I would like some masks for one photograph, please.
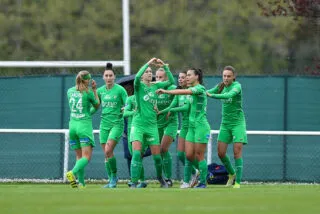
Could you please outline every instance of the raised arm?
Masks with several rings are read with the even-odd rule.
[[[141,77],[146,70],[149,66],[149,65],[147,62],[146,64],[142,66],[136,75],[134,81],[134,89],[136,90],[139,86],[141,81]]]
[[[168,64],[164,64],[164,66],[163,67],[168,78],[168,80],[170,83],[170,85],[174,84],[175,82],[174,78],[169,68],[169,65]]]
[[[141,78],[142,76],[149,66],[154,63],[157,59],[155,58],[153,58],[149,60],[146,64],[142,66],[138,72],[135,77],[134,84],[134,88],[135,90],[138,89],[139,84],[140,86]]]
[[[175,84],[175,81],[173,76],[169,68],[169,65],[164,63],[161,59],[157,59],[156,61],[157,65],[163,67],[164,70],[166,75],[168,78],[168,80],[163,82],[158,82],[156,83],[158,88],[165,88],[171,85]]]
[[[91,88],[92,86],[92,90],[94,95],[94,99],[92,99],[91,103],[92,105],[90,109],[90,115],[92,115],[97,111],[99,107],[101,102],[100,99],[99,95],[98,95],[96,82],[93,79],[91,84],[92,84]]]

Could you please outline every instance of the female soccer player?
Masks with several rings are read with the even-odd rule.
[[[97,89],[97,93],[100,101],[101,101],[102,111],[100,126],[100,143],[104,152],[105,156],[105,168],[107,172],[109,179],[109,183],[103,187],[107,188],[115,188],[117,184],[118,179],[117,174],[117,168],[116,159],[113,152],[115,147],[119,141],[123,133],[124,129],[124,123],[122,109],[125,105],[127,97],[127,93],[125,89],[120,85],[115,83],[115,75],[111,63],[107,63],[106,69],[103,75],[103,80],[105,81],[105,85]]]
[[[206,149],[207,144],[210,134],[210,127],[207,120],[206,115],[207,98],[204,86],[202,85],[203,81],[203,74],[201,69],[192,68],[187,71],[187,84],[191,86],[187,89],[183,89],[167,90],[161,89],[157,90],[157,94],[162,94],[189,95],[190,106],[191,104],[189,115],[189,126],[188,131],[185,142],[186,160],[184,176],[184,182],[181,186],[181,188],[189,188],[191,184],[189,184],[191,175],[192,167],[192,163],[196,158],[199,162],[200,178],[200,183],[194,188],[206,188],[207,164],[204,156]]]
[[[158,114],[163,114],[167,117],[171,116],[171,112],[181,112],[182,120],[180,131],[178,139],[177,154],[178,158],[182,163],[184,167],[185,165],[186,160],[185,145],[185,140],[187,133],[189,125],[189,116],[190,104],[188,99],[187,98],[188,95],[176,95],[170,105],[170,106],[165,109],[161,110]],[[186,71],[183,71],[179,73],[178,80],[178,85],[177,89],[186,89],[188,88],[186,79],[187,73]],[[199,175],[199,171],[195,168],[198,167],[196,159],[193,163],[192,172],[192,177],[190,181],[190,186],[193,187],[197,184]]]
[[[159,138],[161,142],[161,154],[163,162],[163,169],[165,177],[169,187],[172,187],[172,158],[169,149],[170,146],[176,137],[178,128],[178,115],[173,112],[167,118],[167,114],[159,114],[157,119]],[[157,109],[160,111],[168,107],[171,103],[174,97],[173,95],[162,94],[157,97]],[[163,82],[169,80],[163,68],[159,68],[156,72],[156,82]],[[175,84],[167,87],[167,90],[171,90],[176,88]]]
[[[131,174],[132,188],[136,187],[139,178],[142,165],[141,154],[143,154],[143,148],[149,146],[153,156],[157,177],[162,187],[167,188],[168,186],[162,176],[162,159],[160,153],[160,147],[157,124],[157,100],[156,89],[167,87],[174,83],[174,79],[169,69],[168,65],[163,63],[160,59],[153,58],[141,68],[136,75],[134,82],[134,88],[137,108],[136,113],[133,118],[130,136],[133,148],[131,166]],[[149,65],[157,65],[163,67],[168,77],[168,81],[152,83],[152,71]]]
[[[96,90],[96,84],[94,80],[92,80],[92,89],[89,89],[89,82],[91,79],[91,74],[87,71],[80,71],[76,78],[76,86],[71,88],[67,91],[67,95],[69,103],[70,112],[69,131],[69,141],[71,149],[75,150],[77,160],[75,165],[71,171],[67,172],[66,176],[68,180],[73,188],[77,188],[78,186],[76,182],[75,177],[77,175],[80,184],[83,188],[85,186],[84,175],[84,170],[90,159],[92,154],[92,148],[95,146],[93,134],[92,119],[90,112],[90,108],[92,104],[97,110],[100,103]]]
[[[136,96],[132,95],[127,98],[123,116],[126,118],[127,118],[127,129],[128,147],[129,151],[132,156],[132,144],[128,141],[130,141],[130,135],[132,122],[133,116],[136,112],[136,106],[135,97]]]
[[[218,137],[218,155],[222,162],[226,168],[229,174],[229,178],[226,186],[232,186],[235,179],[234,188],[240,188],[240,184],[242,176],[243,163],[242,154],[242,149],[244,144],[247,144],[246,125],[244,113],[242,107],[242,91],[241,86],[239,82],[235,81],[235,69],[231,66],[226,66],[223,71],[223,82],[222,82],[213,88],[207,91],[207,96],[218,99],[222,99],[222,120]],[[233,144],[234,157],[235,161],[235,169],[234,169],[226,152],[229,144]]]
[[[126,105],[124,111],[124,117],[127,117],[128,123],[127,128],[128,148],[131,155],[132,157],[132,143],[130,140],[130,134],[131,130],[132,122],[133,117],[136,112],[136,104],[135,97],[134,95],[127,97]],[[141,169],[139,181],[139,184],[135,187],[140,188],[146,188],[147,186],[147,184],[145,180],[144,169],[144,167],[142,163]],[[149,154],[146,154],[146,152],[147,148],[143,148],[142,150],[143,152],[143,156],[141,157],[149,156]],[[132,184],[131,180],[128,184],[128,185],[130,188]]]

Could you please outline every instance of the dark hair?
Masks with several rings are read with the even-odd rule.
[[[226,70],[232,71],[233,74],[235,74],[235,68],[233,66],[227,65],[229,66],[225,66],[223,70],[223,71]],[[220,82],[218,85],[219,88],[218,93],[219,95],[221,93],[225,86],[224,82]],[[233,81],[237,80],[235,78],[234,77]]]
[[[113,68],[113,67],[112,63],[107,63],[106,66],[106,70],[112,70]]]
[[[187,74],[187,71],[185,69],[184,71],[180,71],[179,74],[181,73],[186,74]],[[182,88],[177,82],[177,86],[178,85],[176,89],[182,89]],[[179,80],[179,75],[178,78]]]
[[[108,71],[112,71],[114,76],[115,74],[113,68],[112,63],[108,62],[106,65],[106,69],[103,71],[107,71],[108,69]]]
[[[202,86],[203,84],[203,71],[199,68],[192,68],[188,70],[193,70],[195,75],[198,75],[198,81]]]

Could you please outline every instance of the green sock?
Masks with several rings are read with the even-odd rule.
[[[77,173],[79,183],[80,183],[84,186],[85,186],[84,171],[84,169],[80,169],[78,172],[78,175]]]
[[[195,159],[192,163],[192,166],[197,169],[199,169],[199,161]]]
[[[242,178],[243,164],[243,159],[241,158],[237,158],[239,159],[235,159],[236,176],[236,183],[240,184]]]
[[[177,153],[178,158],[182,163],[184,166],[186,161],[186,156],[185,152],[179,151]]]
[[[75,176],[77,174],[79,170],[84,169],[85,167],[88,163],[88,159],[84,157],[80,158],[82,159],[77,160],[77,161],[73,169],[72,168],[72,172]]]
[[[235,173],[235,170],[232,165],[230,161],[230,159],[227,154],[224,158],[220,158],[220,159],[225,167],[226,167],[227,172],[232,175],[236,174]]]
[[[189,183],[191,178],[192,164],[187,158],[185,163],[184,170],[184,179],[183,179],[185,183]]]
[[[105,163],[105,169],[107,173],[108,178],[110,179],[111,177],[111,171],[110,166],[108,160],[106,160]]]
[[[130,169],[131,173],[131,182],[136,183],[137,183],[141,174],[142,163],[141,160],[141,155],[140,151],[136,150],[134,150],[133,153]]]
[[[178,153],[177,155],[179,160],[181,161],[184,166],[185,166],[186,162],[186,153],[181,151],[176,152]],[[193,165],[191,168],[192,171],[190,172],[193,174],[197,173],[196,172],[195,168],[196,169]]]
[[[116,177],[117,175],[117,165],[116,158],[114,157],[110,158],[108,158],[108,160],[110,168],[111,173],[111,177]]]
[[[200,180],[200,183],[205,184],[207,183],[206,180],[208,172],[208,168],[206,160],[205,159],[199,162]]]
[[[197,168],[199,171],[199,164],[198,160],[195,159],[192,163],[192,173],[193,175],[196,171]]]
[[[156,154],[158,155],[151,155],[153,156],[154,164],[156,170],[156,174],[157,178],[161,178],[162,176],[162,159],[160,154]]]
[[[172,158],[170,152],[165,152],[165,154],[164,152],[162,156],[163,158],[163,164],[164,174],[167,179],[171,179],[172,175]]]
[[[144,168],[142,164],[140,175],[140,180],[141,182],[145,181]]]

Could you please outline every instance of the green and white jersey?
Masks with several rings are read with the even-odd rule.
[[[188,127],[189,125],[189,116],[190,104],[189,100],[191,95],[179,95],[177,96],[178,102],[178,106],[181,107],[179,108],[184,110],[181,110],[182,118],[182,122],[181,127]]]
[[[197,85],[189,88],[192,91],[192,95],[188,97],[191,107],[190,106],[189,121],[189,127],[195,127],[207,123],[206,112],[207,102],[207,98],[206,91],[204,86],[200,84]]]
[[[189,116],[190,106],[189,97],[192,95],[175,95],[175,96],[169,107],[168,107],[165,109],[161,110],[162,114],[166,115],[170,110],[171,113],[175,112],[178,112],[182,114],[182,122],[181,127],[186,128],[189,126]]]
[[[136,104],[135,95],[132,95],[127,98],[123,116],[128,118],[128,127],[131,127],[133,116],[135,114],[136,110]]]
[[[105,85],[97,89],[97,93],[101,102],[102,112],[101,119],[101,123],[105,124],[109,124],[106,126],[113,126],[113,124],[120,123],[118,122],[123,121],[123,116],[121,112],[121,109],[125,104],[127,97],[127,93],[125,89],[121,86],[117,84],[113,84],[115,85],[110,89],[107,89]]]
[[[90,112],[90,108],[92,105],[96,105],[99,101],[95,99],[94,93],[91,88],[87,91],[89,92],[84,91],[81,93],[80,91],[76,90],[76,87],[73,87],[67,90],[67,97],[69,102],[70,114],[70,120],[92,120],[92,118]]]
[[[227,87],[225,86],[223,90],[222,90],[220,94],[217,94],[219,89],[218,85],[211,89],[207,91],[208,93],[212,95],[211,97],[218,99],[222,99],[222,123],[226,123],[231,124],[240,122],[245,121],[245,118],[244,113],[242,107],[242,90],[240,82],[234,81],[231,85]]]
[[[174,95],[164,94],[160,94],[157,98],[157,107],[159,111],[161,111],[170,106],[174,98]],[[178,121],[177,114],[173,112],[167,120],[166,115],[167,114],[159,114],[157,120],[158,128],[162,128],[166,126],[167,126],[168,123],[176,121],[177,123]],[[175,85],[171,85],[165,90],[171,90],[176,89],[176,87]]]
[[[137,109],[137,111],[133,118],[133,126],[142,126],[148,128],[148,125],[152,126],[157,125],[157,113],[154,108],[157,108],[157,97],[156,90],[160,88],[164,88],[169,86],[174,83],[174,79],[168,67],[165,64],[164,69],[169,79],[168,81],[154,83],[149,86],[145,84],[141,81],[141,77],[149,65],[145,64],[139,71],[136,76],[134,82],[134,87]]]

